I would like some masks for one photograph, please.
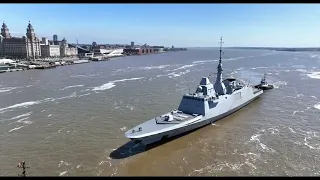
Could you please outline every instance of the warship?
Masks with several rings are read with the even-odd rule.
[[[141,143],[145,145],[148,145],[163,141],[169,138],[173,138],[201,128],[227,116],[235,112],[260,97],[264,91],[261,89],[256,88],[248,83],[244,83],[235,78],[229,78],[223,79],[222,76],[222,36],[220,42],[220,54],[215,83],[211,83],[208,77],[203,77],[194,93],[188,93],[183,96],[178,109],[168,112],[158,117],[156,117],[130,129],[124,135],[134,143]]]

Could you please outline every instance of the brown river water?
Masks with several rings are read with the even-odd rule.
[[[217,71],[218,48],[198,48],[185,51],[151,55],[119,58],[108,61],[58,67],[54,69],[21,71],[0,74],[0,176],[15,176],[22,171],[16,167],[19,161],[26,161],[29,167],[27,176],[134,176],[139,175],[168,176],[231,176],[250,175],[273,176],[320,176],[320,170],[320,95],[320,53],[312,52],[289,52],[225,49],[223,64],[225,76],[232,76],[255,83],[259,83],[263,73],[267,73],[267,80],[277,88],[263,94],[260,98],[241,110],[213,124],[169,142],[147,150],[143,146],[131,144],[124,136],[124,132],[134,126],[178,107],[183,94],[195,90],[201,78]]]

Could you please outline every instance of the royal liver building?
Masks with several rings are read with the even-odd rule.
[[[12,37],[6,24],[4,23],[2,24],[0,40],[0,56],[10,58],[15,58],[33,60],[39,58],[41,55],[40,40],[36,37],[33,26],[32,26],[30,22],[28,23],[26,35],[21,38],[17,37]]]

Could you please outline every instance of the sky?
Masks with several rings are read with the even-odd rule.
[[[25,34],[29,20],[33,26],[37,37],[45,37],[52,39],[53,34],[57,34],[59,39],[65,38],[71,43],[75,43],[77,39],[80,44],[96,42],[100,44],[129,44],[133,41],[137,44],[142,44],[184,47],[216,47],[221,36],[224,40],[224,46],[286,47],[320,47],[320,4],[0,4],[0,20],[6,23],[12,35],[20,37]]]

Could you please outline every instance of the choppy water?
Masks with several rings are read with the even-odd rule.
[[[226,49],[223,61],[224,73],[252,82],[258,83],[265,71],[268,75],[269,83],[276,85],[276,89],[265,93],[261,98],[240,111],[211,125],[187,135],[147,151],[142,151],[142,147],[133,145],[123,136],[124,132],[129,128],[177,107],[183,93],[195,90],[201,78],[216,71],[218,53],[217,49],[191,49],[187,51],[153,55],[120,58],[116,60],[60,67],[54,69],[25,71],[0,74],[0,175],[16,175],[21,172],[16,166],[19,161],[24,160],[31,168],[27,170],[30,176],[46,175],[55,176],[76,176],[145,175],[183,175],[187,176],[250,175],[312,175],[316,176],[320,174],[320,117],[320,85],[320,54],[307,52],[301,53]]]

